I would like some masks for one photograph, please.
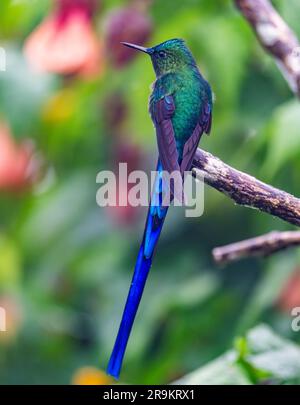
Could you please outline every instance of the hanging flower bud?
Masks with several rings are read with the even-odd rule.
[[[85,76],[89,76],[101,73],[103,69],[103,53],[102,44],[98,39],[92,25],[92,18],[95,13],[96,7],[96,0],[56,0],[54,10],[31,34],[25,42],[24,51],[27,58],[31,65],[37,70],[43,72],[49,72],[66,75],[75,74],[80,74]]]
[[[145,7],[142,7],[143,4],[147,4],[149,3],[144,3],[140,0],[132,3],[129,7],[117,9],[110,14],[106,23],[106,46],[107,52],[113,66],[117,68],[122,68],[134,58],[136,57],[137,53],[127,47],[126,47],[119,43],[122,41],[132,42],[144,46],[150,37],[152,30],[152,24],[151,20],[146,13]]]

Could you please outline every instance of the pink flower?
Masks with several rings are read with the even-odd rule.
[[[20,144],[17,144],[13,138],[8,127],[4,124],[0,122],[0,191],[7,191],[12,192],[21,191],[28,187],[37,179],[40,167],[40,163],[34,154],[34,150],[32,142],[28,140],[24,141]]]
[[[108,214],[118,226],[127,226],[134,223],[140,211],[138,207],[134,207],[129,203],[128,198],[129,193],[133,186],[133,184],[123,184],[119,182],[119,177],[117,176],[116,206],[112,207],[108,207]],[[142,152],[138,146],[129,141],[125,135],[115,140],[116,141],[113,149],[114,153],[113,159],[113,163],[115,167],[114,171],[117,175],[119,169],[119,163],[127,163],[128,177],[132,171],[140,169],[143,160],[143,156]],[[124,206],[120,205],[120,201],[125,201],[128,203]]]
[[[277,304],[278,308],[284,312],[290,313],[291,309],[295,307],[300,307],[300,268],[296,268],[295,270],[289,277],[283,286],[278,299]]]
[[[49,72],[66,75],[71,74],[93,75],[102,72],[103,66],[102,43],[98,39],[92,25],[92,18],[95,12],[95,0],[56,0],[56,6],[54,10],[31,34],[26,41],[24,48],[25,55],[34,69],[43,72]]]

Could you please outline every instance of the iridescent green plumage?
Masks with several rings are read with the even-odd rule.
[[[184,145],[187,140],[191,135],[194,129],[199,121],[199,117],[205,103],[209,105],[212,111],[212,96],[210,86],[200,73],[192,54],[181,39],[172,39],[150,49],[150,54],[157,78],[153,86],[153,91],[150,97],[150,112],[152,104],[166,95],[173,95],[176,108],[172,120],[179,157],[181,158]],[[165,56],[160,56],[163,52]]]

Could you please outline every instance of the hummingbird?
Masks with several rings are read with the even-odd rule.
[[[163,171],[170,173],[177,171],[182,175],[191,169],[193,158],[202,134],[210,132],[212,121],[212,92],[209,84],[202,75],[190,50],[182,39],[171,39],[152,47],[148,48],[125,42],[121,43],[126,46],[145,53],[150,56],[156,77],[149,100],[149,112],[155,128],[159,155],[156,169],[157,173],[152,192],[142,242],[138,253],[133,276],[119,329],[107,369],[108,374],[118,379],[120,372],[127,344],[152,262],[153,256],[168,210],[168,206],[162,203],[162,195],[164,191]]]

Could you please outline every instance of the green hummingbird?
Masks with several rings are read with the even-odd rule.
[[[195,60],[190,50],[182,39],[170,39],[156,46],[148,48],[124,42],[122,44],[143,52],[150,56],[156,76],[149,102],[149,110],[156,132],[159,156],[157,166],[157,173],[149,208],[142,242],[139,251],[131,284],[118,333],[107,369],[108,374],[118,378],[121,368],[128,340],[151,265],[154,251],[157,244],[168,209],[168,207],[162,204],[162,197],[165,187],[162,174],[164,170],[170,173],[178,170],[182,176],[184,172],[190,170],[195,152],[202,134],[210,132],[212,120],[212,94],[210,86],[200,73]]]

